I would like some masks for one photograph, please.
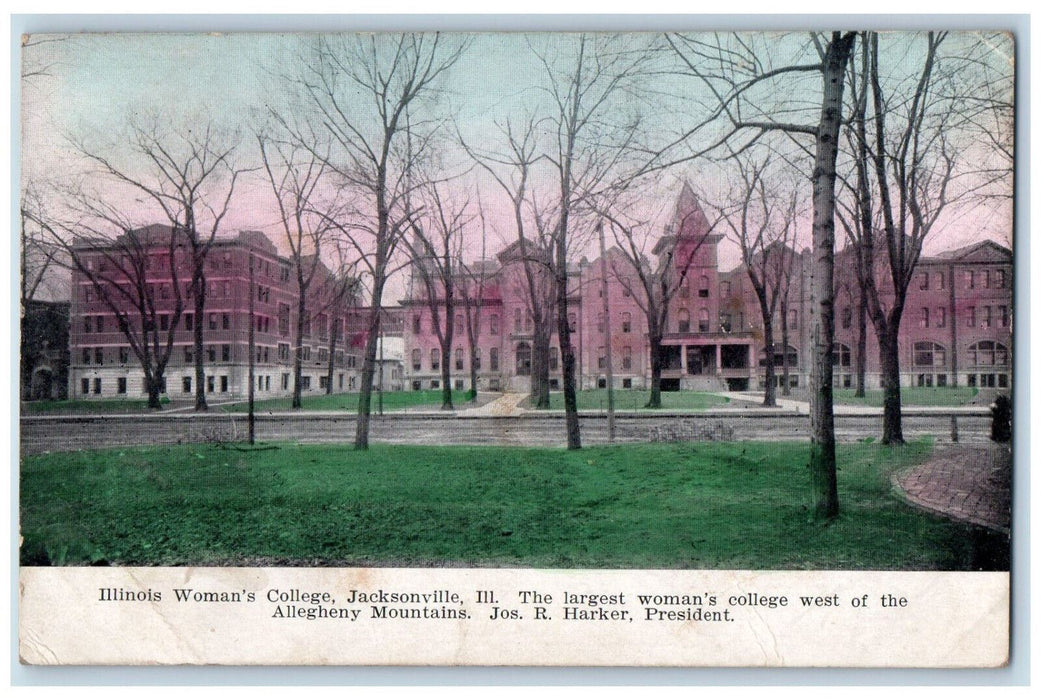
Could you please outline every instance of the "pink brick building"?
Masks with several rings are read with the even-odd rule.
[[[904,386],[975,386],[1000,388],[1010,387],[1011,351],[1012,254],[1009,250],[988,240],[971,246],[920,260],[901,324],[901,377]],[[653,252],[656,257],[675,247],[673,258],[687,266],[686,280],[671,300],[664,349],[663,389],[742,390],[763,387],[765,352],[759,307],[744,267],[720,272],[717,251],[722,237],[709,232],[709,224],[690,187],[683,187],[670,222]],[[646,317],[641,307],[644,296],[626,257],[617,249],[608,249],[608,318],[604,318],[600,260],[580,262],[571,269],[569,306],[580,390],[606,386],[606,347],[610,342],[615,387],[646,389],[651,379]],[[514,244],[486,263],[478,339],[478,386],[479,390],[529,390],[534,319],[530,314],[518,244]],[[810,371],[809,340],[809,252],[794,253],[787,317],[773,319],[777,381],[783,381],[781,362],[787,358],[791,386],[807,386]],[[440,388],[440,351],[422,285],[413,284],[410,296],[403,303],[406,388],[417,389]],[[837,254],[835,380],[839,388],[854,386],[858,291],[849,255]],[[453,321],[458,325],[451,356],[452,381],[456,388],[468,388],[470,370],[464,311],[461,302]],[[880,387],[878,342],[868,321],[866,369],[868,388]],[[559,352],[554,330],[551,341],[550,380],[553,389],[561,386]],[[789,348],[782,348],[782,323],[787,325]]]
[[[215,241],[206,262],[206,311],[202,319],[195,319],[190,292],[190,267],[182,245],[175,252],[175,268],[184,308],[179,318],[175,319],[176,296],[168,253],[172,232],[169,226],[153,225],[123,235],[108,245],[78,240],[74,249],[86,271],[73,271],[70,319],[70,398],[140,398],[146,394],[141,367],[117,321],[112,302],[102,299],[103,287],[136,283],[138,278],[147,285],[161,339],[173,333],[173,350],[165,376],[165,395],[172,399],[192,400],[195,386],[192,324],[203,325],[207,393],[210,402],[241,400],[248,393],[250,254],[254,260],[255,395],[259,399],[291,395],[298,293],[290,261],[280,256],[271,241],[261,232],[247,231]],[[333,360],[333,391],[346,392],[358,387],[359,350],[344,333],[351,313],[350,301],[329,307],[317,296],[330,272],[322,267],[312,287],[316,295],[301,341],[304,395],[324,393],[331,348]],[[143,320],[126,298],[114,293],[109,295],[136,329]],[[138,256],[146,268],[141,275],[127,275],[122,271]]]

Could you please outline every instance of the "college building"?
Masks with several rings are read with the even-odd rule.
[[[204,317],[195,318],[191,287],[191,268],[186,243],[170,241],[175,232],[167,225],[153,225],[126,233],[109,242],[78,240],[73,251],[79,262],[72,274],[69,338],[69,396],[77,398],[139,398],[147,395],[141,364],[120,327],[116,312],[123,314],[132,328],[141,329],[141,323],[156,324],[161,347],[171,335],[173,347],[165,374],[164,394],[171,399],[193,400],[195,375],[193,323],[203,325],[206,392],[211,401],[240,400],[248,394],[251,305],[254,331],[255,396],[259,399],[292,395],[293,357],[297,326],[299,292],[294,267],[260,231],[246,231],[214,240],[205,263],[206,292]],[[351,297],[330,302],[329,291],[334,280],[330,272],[319,262],[309,290],[310,301],[300,343],[302,358],[302,388],[304,395],[326,393],[331,358],[333,392],[355,391],[359,383],[361,344],[358,329],[364,312]],[[133,301],[145,297],[154,308],[143,320]],[[123,294],[117,287],[144,284],[145,294]],[[184,307],[178,319],[176,313],[175,275]],[[169,254],[172,247],[176,260],[172,269]]]
[[[686,271],[671,297],[663,345],[662,390],[686,389],[736,392],[764,387],[766,350],[760,308],[745,266],[720,272],[717,253],[722,236],[713,231],[690,186],[682,187],[671,220],[651,253],[659,259],[645,262],[653,268],[665,256],[681,262]],[[1011,385],[1012,251],[989,240],[920,260],[908,293],[900,331],[901,383],[905,386],[971,386],[1005,388]],[[454,342],[450,357],[453,388],[469,388],[470,364],[467,324],[473,324],[478,343],[474,357],[480,391],[529,391],[535,323],[523,261],[539,254],[514,243],[492,260],[478,263],[479,274],[459,275],[454,316]],[[651,371],[643,288],[629,259],[616,248],[610,248],[605,261],[584,259],[569,269],[569,317],[579,390],[606,386],[608,346],[615,388],[649,388]],[[787,362],[787,379],[792,387],[807,386],[810,373],[810,252],[790,251],[791,266],[786,315],[773,318],[776,382],[784,381],[782,365]],[[414,270],[408,296],[402,301],[405,385],[414,390],[440,388],[442,359],[426,287]],[[859,289],[849,252],[840,251],[836,257],[835,386],[855,386]],[[879,389],[881,373],[877,339],[869,319],[866,336],[866,384]],[[554,312],[549,364],[551,389],[563,386]],[[601,269],[607,267],[606,314]],[[882,304],[892,303],[892,288],[882,291]],[[434,299],[440,320],[444,317],[443,300]],[[788,346],[781,341],[786,329]]]
[[[251,295],[253,299],[256,393],[258,399],[291,395],[299,293],[293,266],[260,231],[244,231],[214,241],[206,262],[206,312],[194,319],[188,259],[178,261],[176,269],[184,310],[175,322],[169,226],[155,225],[129,232],[109,243],[80,240],[74,247],[83,269],[73,271],[69,334],[68,395],[77,398],[146,396],[141,367],[116,319],[111,300],[120,300],[133,328],[142,322],[126,296],[102,292],[130,282],[120,270],[130,251],[144,252],[144,277],[162,339],[172,333],[173,350],[165,375],[165,396],[188,400],[194,396],[193,323],[203,324],[206,392],[216,401],[242,399],[247,395]],[[744,391],[764,387],[766,350],[759,304],[744,266],[720,272],[718,252],[722,237],[713,231],[690,186],[684,186],[647,265],[660,265],[662,258],[681,262],[687,272],[672,294],[663,342],[662,390]],[[1011,385],[1012,253],[991,240],[920,259],[908,292],[900,333],[901,383],[905,386],[971,386],[1005,389]],[[480,391],[530,391],[535,318],[529,300],[532,284],[524,265],[540,253],[515,242],[492,259],[475,263],[456,280],[453,345],[449,357],[453,388],[468,389],[472,361]],[[616,248],[608,248],[605,261],[583,259],[569,268],[569,320],[579,389],[606,387],[608,354],[615,388],[647,389],[651,373],[644,291],[630,260]],[[350,296],[329,304],[322,295],[333,275],[319,263],[301,339],[303,395],[326,392],[332,360],[331,391],[357,391],[369,309]],[[384,389],[426,390],[442,388],[441,352],[431,308],[444,324],[444,298],[429,301],[417,260],[401,305],[383,309],[384,358]],[[787,380],[793,388],[807,385],[810,372],[809,309],[810,253],[792,251],[786,315],[773,318],[776,382]],[[838,388],[855,386],[859,291],[850,254],[840,250],[836,257],[835,382]],[[879,349],[869,320],[866,337],[866,380],[869,388],[880,387]],[[551,310],[550,386],[558,390],[562,383],[555,310]],[[535,264],[534,288],[547,293],[547,266]],[[468,338],[471,325],[478,341],[472,358]],[[891,304],[892,291],[882,290],[882,304]],[[248,276],[251,256],[254,262],[252,295]]]

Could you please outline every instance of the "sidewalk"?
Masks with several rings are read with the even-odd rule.
[[[924,509],[951,519],[990,529],[1008,535],[1011,517],[1011,452],[1008,446],[996,444],[983,447],[954,446],[937,448],[929,461],[908,471],[893,475],[892,482],[900,495],[908,501]]]
[[[455,415],[459,417],[479,417],[483,416],[500,417],[516,417],[528,411],[520,405],[529,397],[527,393],[508,393],[484,405],[472,408],[457,410]]]

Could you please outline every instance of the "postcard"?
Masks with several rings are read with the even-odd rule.
[[[31,34],[22,37],[19,657],[29,665],[371,665],[994,668],[1009,662],[1014,288],[1013,221],[1015,36],[1007,31],[696,32]]]

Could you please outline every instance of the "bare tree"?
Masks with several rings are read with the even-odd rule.
[[[944,32],[929,32],[918,38],[924,40],[922,62],[909,74],[907,59],[900,62],[895,80],[883,73],[879,57],[879,34],[871,32],[865,34],[862,54],[863,95],[855,102],[857,130],[857,224],[850,228],[859,252],[857,270],[871,321],[879,341],[883,391],[883,444],[902,444],[899,332],[909,286],[921,254],[923,244],[949,202],[958,161],[958,147],[950,125],[957,105],[937,91],[937,83],[944,77],[940,71],[940,49],[949,35]],[[880,216],[881,242],[886,251],[884,264],[877,264],[873,250],[875,234],[874,218],[877,210]],[[893,294],[890,305],[882,301],[885,291]],[[870,118],[865,114],[870,99]]]
[[[784,338],[782,345],[783,366],[787,369],[788,341],[787,299],[794,256],[793,246],[798,208],[798,191],[793,189],[787,193],[782,191],[772,170],[769,157],[757,158],[749,152],[732,160],[738,175],[736,190],[731,192],[732,207],[723,207],[722,218],[730,236],[738,245],[743,263],[758,302],[763,325],[763,345],[765,353],[765,377],[764,406],[776,406],[775,334],[774,323],[780,302],[780,323]],[[788,388],[787,374],[783,381]]]
[[[473,160],[491,176],[510,200],[514,226],[515,250],[509,257],[520,261],[523,273],[520,294],[527,306],[526,312],[532,320],[532,342],[531,405],[537,409],[548,409],[550,405],[549,391],[550,353],[556,294],[551,266],[552,232],[545,212],[537,198],[532,185],[535,168],[544,158],[539,152],[537,138],[537,121],[530,115],[517,123],[509,119],[498,128],[506,146],[501,153],[469,146],[461,137],[460,142]]]
[[[120,210],[111,208],[97,195],[78,189],[64,191],[64,199],[77,210],[77,217],[66,220],[40,218],[29,212],[30,220],[40,228],[50,244],[63,253],[54,260],[88,282],[73,291],[74,295],[83,295],[81,303],[99,302],[114,319],[115,329],[122,334],[141,367],[150,409],[161,409],[160,398],[165,386],[165,372],[173,352],[175,338],[184,308],[179,275],[191,269],[190,249],[185,233],[166,224],[133,229]],[[105,333],[105,316],[86,313],[79,315],[88,333]],[[84,361],[105,363],[104,348],[98,347]],[[119,363],[126,363],[129,359],[120,348]]]
[[[79,153],[97,168],[101,177],[151,201],[174,230],[181,232],[190,255],[191,265],[189,288],[185,295],[192,299],[194,316],[195,410],[207,410],[203,348],[203,319],[206,301],[206,264],[212,245],[229,210],[237,180],[242,171],[233,162],[236,146],[235,137],[224,133],[212,123],[189,124],[179,128],[167,128],[159,116],[147,120],[131,120],[129,142],[103,150],[91,147],[81,140],[73,141]],[[125,165],[116,153],[128,152]]]
[[[289,249],[289,256],[298,293],[293,365],[294,381],[291,408],[301,409],[303,348],[304,332],[310,328],[310,307],[312,284],[320,272],[325,272],[321,260],[326,246],[338,230],[332,223],[338,219],[337,203],[319,201],[329,192],[322,189],[328,179],[327,153],[318,154],[311,148],[306,149],[294,144],[280,141],[263,132],[258,132],[256,136],[266,177],[277,204],[280,225]]]
[[[410,255],[414,275],[418,276],[423,288],[425,304],[430,316],[430,322],[441,351],[442,410],[453,410],[451,371],[452,351],[456,333],[463,333],[462,314],[457,314],[457,294],[465,295],[465,289],[458,289],[464,230],[470,222],[469,201],[454,201],[443,191],[445,185],[430,181],[422,190],[420,196],[425,203],[422,212],[411,220],[411,237],[407,236],[402,240]],[[465,308],[466,300],[463,295],[462,300]]]
[[[43,199],[36,185],[30,182],[23,192],[20,205],[20,299],[21,315],[24,316],[27,304],[36,299],[38,294],[53,291],[56,282],[54,273],[57,268],[62,267],[68,268],[68,264],[60,265],[57,259],[61,254],[63,249],[52,241],[44,229],[38,222],[47,220]]]
[[[715,224],[709,222],[689,184],[684,183],[673,219],[667,226],[665,235],[658,235],[652,219],[641,220],[624,213],[634,211],[635,207],[624,199],[616,199],[612,209],[603,209],[599,213],[608,223],[624,264],[612,261],[611,270],[612,274],[641,310],[647,322],[651,381],[647,408],[661,408],[661,379],[665,361],[663,347],[664,335],[668,332],[671,305],[688,286],[688,276],[697,259],[698,251],[712,233]],[[649,261],[652,254],[657,258],[656,264]]]
[[[560,349],[568,449],[580,449],[581,441],[577,410],[576,361],[571,335],[569,315],[570,294],[569,269],[574,236],[580,228],[576,219],[595,210],[593,199],[615,186],[619,181],[630,182],[632,174],[622,172],[639,133],[640,120],[622,106],[632,102],[648,53],[631,45],[631,38],[606,35],[582,35],[577,36],[565,52],[555,57],[544,51],[535,51],[544,69],[546,81],[545,91],[552,105],[546,120],[549,142],[543,152],[554,173],[556,224],[553,228],[552,270],[556,295],[556,325]],[[595,230],[587,225],[590,234]]]
[[[810,308],[813,355],[810,380],[811,446],[810,473],[816,496],[815,514],[823,518],[834,518],[838,513],[833,404],[832,363],[834,336],[834,238],[836,163],[841,127],[846,68],[855,44],[856,33],[835,31],[823,36],[811,35],[810,40],[816,58],[803,62],[798,56],[780,59],[776,66],[769,50],[762,50],[740,34],[727,39],[669,35],[666,39],[689,74],[697,78],[708,93],[713,109],[694,131],[719,118],[728,125],[721,136],[696,155],[715,149],[724,144],[738,153],[768,133],[782,133],[794,139],[813,139],[811,181],[813,188],[813,223]],[[801,77],[819,77],[820,90],[809,104],[820,105],[816,123],[797,121],[804,116],[790,117],[799,105],[788,98],[801,92],[794,83]],[[743,143],[735,145],[733,140],[750,133]]]
[[[478,215],[480,223],[479,251],[475,260],[467,262],[460,256],[459,265],[461,276],[460,289],[464,306],[465,324],[470,361],[470,383],[471,401],[476,401],[478,390],[478,373],[480,369],[481,358],[479,345],[483,320],[484,310],[485,291],[492,274],[492,264],[486,259],[488,230],[483,205],[478,193]]]
[[[329,153],[318,149],[308,130],[292,128],[294,142],[320,156],[354,198],[355,211],[334,222],[347,241],[356,249],[362,267],[371,279],[370,295],[354,448],[368,449],[372,392],[383,295],[399,243],[410,228],[415,212],[409,209],[409,196],[416,186],[413,173],[427,153],[440,124],[435,118],[439,82],[465,51],[466,42],[448,40],[437,34],[370,35],[320,36],[313,39],[299,64],[300,75],[291,78]]]

